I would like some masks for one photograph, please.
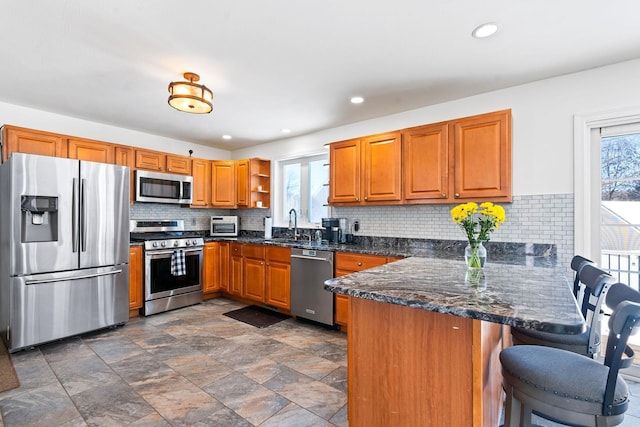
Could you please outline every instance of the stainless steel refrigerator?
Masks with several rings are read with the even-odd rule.
[[[121,166],[53,157],[14,153],[0,168],[0,332],[9,352],[50,341],[127,322],[129,306],[129,169]]]

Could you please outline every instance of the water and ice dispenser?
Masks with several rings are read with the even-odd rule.
[[[58,197],[34,196],[23,196],[21,198],[21,237],[23,243],[35,242],[58,241]]]

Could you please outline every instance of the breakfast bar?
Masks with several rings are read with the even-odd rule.
[[[324,286],[329,291],[350,296],[350,319],[348,331],[348,405],[350,426],[392,425],[467,426],[498,426],[502,406],[502,395],[499,353],[509,342],[507,325],[568,334],[582,333],[585,324],[562,268],[488,263],[482,271],[468,271],[463,261],[414,257],[327,281]]]

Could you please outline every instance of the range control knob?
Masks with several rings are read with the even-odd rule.
[[[161,246],[164,247],[166,246],[166,242],[162,241],[164,242],[161,242]]]
[[[185,244],[186,246],[190,246],[190,242],[187,240],[186,239]]]
[[[175,240],[177,241],[174,241],[173,246],[175,247],[179,246],[179,241]]]
[[[158,246],[158,243],[157,242],[153,242],[152,244],[152,248],[153,246],[154,248]]]
[[[197,245],[197,240],[192,240],[192,244],[195,245]]]

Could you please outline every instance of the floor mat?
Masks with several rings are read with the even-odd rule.
[[[264,328],[286,319],[290,317],[289,316],[260,307],[252,305],[243,308],[223,313],[224,315],[234,319],[248,324],[258,328]]]
[[[3,343],[0,339],[0,392],[6,391],[14,388],[19,387],[19,381],[15,371],[10,357]]]

